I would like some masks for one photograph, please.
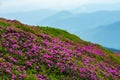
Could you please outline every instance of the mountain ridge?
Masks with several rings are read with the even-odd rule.
[[[94,29],[91,29],[91,32],[88,33],[85,39],[87,40],[88,39],[91,41],[98,43],[99,43],[104,46],[110,47],[111,45],[111,47],[119,50],[120,48],[120,46],[118,45],[120,38],[119,39],[118,34],[120,34],[120,21],[107,25],[104,26],[100,26]],[[93,31],[95,32],[92,32]]]
[[[112,51],[116,53],[120,53],[120,50],[117,49],[104,47],[105,48],[108,50]]]

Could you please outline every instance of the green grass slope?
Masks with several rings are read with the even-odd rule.
[[[48,27],[38,26],[31,26],[23,24],[18,21],[14,20],[9,20],[2,18],[0,18],[0,80],[120,80],[120,56],[117,55],[110,51],[106,50],[99,45],[84,41],[78,37],[63,30]]]

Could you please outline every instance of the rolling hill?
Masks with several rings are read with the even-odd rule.
[[[110,51],[105,49],[99,45],[84,41],[78,37],[63,30],[48,27],[38,26],[32,26],[23,24],[16,20],[9,20],[2,18],[0,18],[0,80],[107,80],[105,79],[112,80],[119,80],[120,78],[120,56],[117,55]]]

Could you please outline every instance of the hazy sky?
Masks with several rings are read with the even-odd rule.
[[[46,9],[61,10],[72,10],[78,8],[82,6],[84,6],[84,7],[89,5],[91,4],[106,5],[115,4],[120,3],[120,0],[0,0],[0,13],[16,12],[20,11],[18,12],[33,10]]]

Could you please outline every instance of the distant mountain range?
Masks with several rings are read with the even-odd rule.
[[[89,38],[90,41],[94,41],[92,42],[103,44],[101,45],[109,47],[110,46],[117,49],[120,49],[120,36],[119,38],[120,30],[120,22],[116,22],[114,23],[109,25],[97,27],[98,28],[93,29],[87,34],[86,39],[88,40]]]
[[[6,13],[7,14],[0,13],[0,17],[4,17],[10,19],[15,19],[19,20],[24,23],[27,24],[35,25],[39,25],[43,19],[44,19],[50,16],[55,14],[57,12],[53,10],[49,10],[47,9],[45,10],[41,10],[27,11],[23,12],[9,13],[8,14]]]
[[[48,17],[41,22],[39,23],[43,25],[51,26],[55,27],[56,26],[60,28],[65,29],[80,36],[85,36],[81,34],[85,34],[84,33],[89,31],[89,29],[97,27],[103,25],[107,25],[115,22],[120,21],[120,11],[102,11],[91,13],[83,13],[75,14],[65,11],[63,11],[49,17]]]
[[[105,48],[108,50],[112,51],[113,52],[120,53],[120,50],[117,49],[104,47]]]

